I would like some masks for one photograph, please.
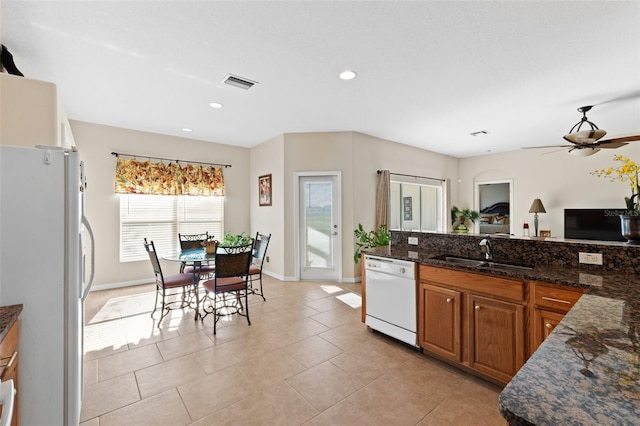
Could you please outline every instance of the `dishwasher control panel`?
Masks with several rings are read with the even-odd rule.
[[[415,279],[415,263],[413,262],[387,258],[367,255],[365,255],[365,270],[370,271],[375,271],[395,276],[411,279]]]

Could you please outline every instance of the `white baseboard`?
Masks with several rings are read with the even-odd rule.
[[[155,282],[155,278],[151,276],[151,278],[139,280],[130,281],[122,282],[110,283],[98,285],[93,285],[90,292],[97,291],[128,287],[137,285],[152,284]]]

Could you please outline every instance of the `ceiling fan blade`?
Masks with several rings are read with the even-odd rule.
[[[550,151],[546,152],[540,155],[545,155],[552,154],[558,152],[567,150],[566,149],[566,147],[561,148],[563,149],[557,149]]]
[[[575,148],[575,146],[573,145],[551,145],[549,146],[537,146],[521,147],[521,149],[530,149],[549,148]]]
[[[636,90],[624,95],[614,98],[592,105],[593,106],[616,102],[620,101],[633,99],[638,98],[640,98],[640,90]]]
[[[629,142],[640,141],[640,134],[636,133],[637,134],[627,134],[615,136],[607,139],[601,140],[596,143],[599,145],[603,144],[618,143],[622,143]]]
[[[623,146],[627,145],[627,143],[620,142],[607,141],[607,142],[602,144],[598,144],[599,149],[600,148],[609,149],[614,149],[619,148]]]

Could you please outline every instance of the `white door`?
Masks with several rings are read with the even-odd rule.
[[[340,196],[340,177],[339,173],[328,174],[298,175],[298,182],[299,249],[300,280],[319,280],[338,281],[341,273],[341,265]]]

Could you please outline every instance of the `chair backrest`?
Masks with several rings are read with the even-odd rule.
[[[257,233],[254,241],[253,252],[253,256],[252,263],[257,266],[261,268],[265,258],[268,245],[270,240],[271,234],[268,235]]]
[[[224,250],[218,250],[215,255],[215,279],[219,278],[238,277],[244,277],[248,276],[252,255],[252,248],[253,244],[247,244],[249,245],[230,247],[224,247]]]
[[[208,232],[201,234],[179,234],[179,239],[181,251],[197,249],[202,249],[203,247],[201,243],[205,241],[209,238]]]
[[[164,283],[164,279],[161,267],[156,253],[155,246],[153,241],[148,242],[146,238],[144,240],[144,247],[147,252],[157,279]]]

